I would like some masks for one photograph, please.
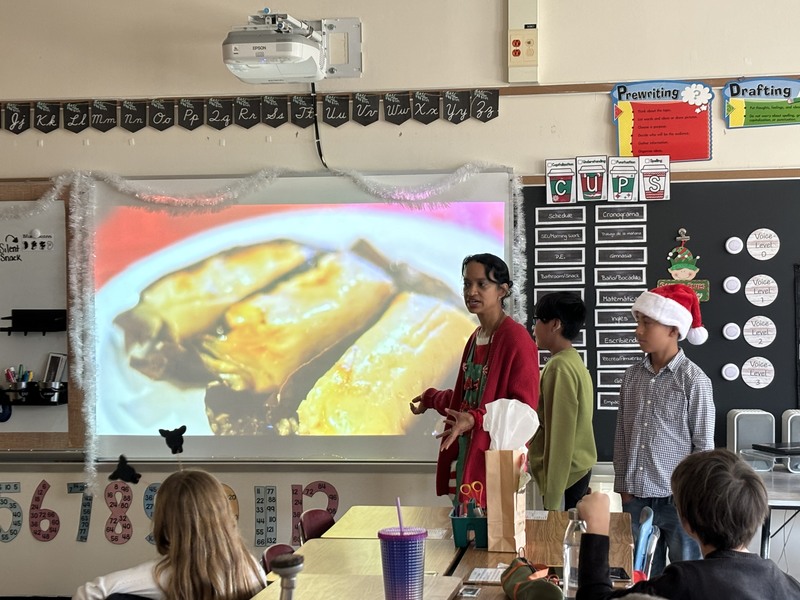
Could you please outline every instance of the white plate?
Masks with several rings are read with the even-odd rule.
[[[340,206],[329,210],[316,208],[260,217],[215,228],[190,237],[138,261],[113,278],[98,291],[96,298],[96,323],[98,370],[96,428],[98,435],[157,435],[158,428],[171,429],[185,424],[190,435],[212,435],[205,413],[205,388],[179,389],[169,382],[155,381],[129,366],[123,347],[123,334],[113,323],[115,317],[138,304],[140,292],[161,277],[217,253],[234,247],[284,238],[311,245],[333,249],[346,249],[360,238],[365,239],[392,260],[403,262],[447,283],[459,297],[461,292],[461,262],[467,254],[487,252],[503,256],[502,242],[474,230],[424,217],[424,213],[414,216],[360,208]]]

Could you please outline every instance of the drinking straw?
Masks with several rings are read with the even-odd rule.
[[[398,514],[399,527],[401,535],[405,534],[404,533],[403,521],[402,519],[400,499],[399,497],[396,498],[397,516]]]

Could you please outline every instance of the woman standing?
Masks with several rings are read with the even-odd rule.
[[[442,439],[436,477],[436,495],[451,494],[458,502],[462,501],[461,494],[455,494],[461,484],[478,481],[485,486],[486,477],[484,452],[489,448],[490,436],[482,427],[487,404],[501,398],[518,400],[536,409],[538,401],[539,373],[537,348],[526,328],[507,316],[504,305],[513,285],[506,262],[493,254],[477,254],[465,258],[462,267],[464,301],[469,312],[477,316],[481,326],[470,336],[463,353],[459,372],[454,389],[440,390],[430,388],[410,402],[413,414],[421,414],[431,407],[445,417],[445,431],[438,436]]]
[[[218,480],[207,472],[196,470],[185,470],[171,474],[157,490],[153,524],[153,532],[156,548],[161,557],[132,568],[102,576],[81,586],[73,596],[73,600],[103,600],[112,593],[131,594],[157,600],[248,600],[266,586],[263,570],[250,553],[241,537],[236,519],[224,488]]]

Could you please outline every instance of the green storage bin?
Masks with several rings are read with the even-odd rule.
[[[488,548],[488,542],[487,521],[486,517],[461,517],[455,516],[455,508],[450,514],[453,531],[454,542],[456,547],[468,547],[470,540],[469,531],[474,531],[474,540],[476,548]]]

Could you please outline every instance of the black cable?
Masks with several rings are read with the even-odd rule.
[[[319,120],[317,106],[317,102],[316,87],[314,82],[311,82],[311,90],[314,115],[314,121],[315,141],[319,158],[324,168],[330,170],[324,158],[321,143],[319,129]]]
[[[778,533],[788,525],[790,521],[797,517],[800,512],[800,510],[796,510],[794,514],[788,519],[786,519],[782,526],[776,531],[770,535],[770,539],[774,538]]]

